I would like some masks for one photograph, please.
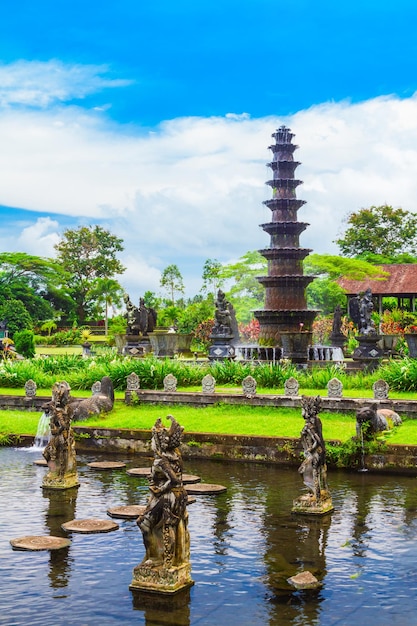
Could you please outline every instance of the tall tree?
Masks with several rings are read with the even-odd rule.
[[[225,280],[222,276],[222,264],[216,259],[207,259],[204,264],[203,269],[202,277],[203,281],[202,291],[211,292],[215,296],[217,292],[222,286]]]
[[[118,259],[116,255],[124,249],[122,240],[96,224],[95,226],[81,227],[75,230],[69,229],[64,232],[62,240],[55,246],[58,254],[57,260],[67,273],[67,283],[69,292],[76,304],[76,315],[79,323],[84,323],[95,307],[100,280],[113,278],[124,271],[124,267]]]
[[[388,205],[365,207],[358,211],[350,213],[347,218],[348,227],[343,236],[335,241],[344,255],[349,257],[364,256],[371,254],[380,255],[387,257],[394,257],[402,253],[410,253],[414,255],[417,253],[417,215],[401,208],[396,209]]]
[[[54,260],[31,255],[21,252],[6,252],[0,254],[0,299],[12,299],[21,301],[34,321],[43,320],[53,317],[53,305],[52,300],[53,294],[60,294],[59,282],[62,277],[61,267]]]
[[[160,285],[167,290],[170,295],[170,299],[173,307],[175,305],[176,293],[183,294],[185,290],[183,282],[183,278],[179,269],[176,264],[172,264],[167,266],[162,273],[160,281]]]

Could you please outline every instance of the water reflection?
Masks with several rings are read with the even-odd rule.
[[[2,504],[0,532],[0,586],[1,624],[44,626],[63,624],[163,624],[191,625],[204,624],[251,626],[306,626],[365,623],[369,626],[383,626],[394,623],[408,626],[415,623],[414,609],[417,598],[417,575],[415,571],[417,556],[417,497],[414,478],[365,474],[330,473],[329,479],[335,511],[325,518],[305,518],[291,514],[292,501],[301,492],[298,472],[269,466],[196,461],[186,464],[186,473],[199,474],[204,482],[225,484],[227,492],[217,496],[198,496],[189,509],[192,573],[195,583],[186,602],[172,610],[138,602],[129,590],[133,568],[142,560],[144,551],[141,533],[133,520],[120,520],[120,529],[114,533],[93,535],[72,534],[70,549],[53,553],[12,552],[8,540],[26,535],[63,534],[60,524],[73,518],[106,517],[108,507],[145,503],[148,491],[147,480],[130,476],[124,471],[109,472],[93,470],[86,465],[97,457],[79,455],[80,488],[74,492],[44,493],[41,487],[45,469],[33,465],[34,453],[0,448],[0,500]],[[288,585],[287,578],[303,570],[311,571],[324,585],[317,592],[298,592]],[[141,459],[122,459],[131,467],[143,465]]]
[[[62,491],[56,490],[42,490],[42,497],[48,502],[45,517],[45,528],[50,532],[46,533],[55,536],[65,537],[68,535],[62,530],[61,525],[66,522],[75,519],[76,515],[76,502],[79,488],[76,487]],[[71,570],[70,547],[57,551],[50,551],[50,568],[48,574],[52,588],[57,589],[63,588],[67,586]]]

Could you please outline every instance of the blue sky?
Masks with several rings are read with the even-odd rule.
[[[141,2],[137,0],[52,2],[46,0],[36,3],[24,1],[1,7],[0,35],[0,249],[50,256],[64,229],[99,223],[125,240],[124,262],[129,268],[120,281],[135,300],[148,289],[159,292],[160,273],[170,262],[179,265],[190,296],[200,290],[203,262],[210,257],[225,262],[269,243],[259,224],[269,220],[269,212],[261,203],[271,196],[267,186],[270,134],[284,122],[296,134],[298,169],[296,175],[304,181],[297,194],[308,202],[299,212],[299,219],[310,223],[300,243],[316,252],[338,252],[333,240],[343,231],[346,214],[363,206],[386,203],[417,212],[417,93],[416,50],[417,4],[406,0],[391,2],[367,0],[346,2],[291,0]]]

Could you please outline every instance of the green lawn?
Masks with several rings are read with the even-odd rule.
[[[82,422],[74,422],[74,426],[81,426],[105,428],[150,429],[158,417],[164,418],[171,413],[184,428],[186,432],[198,432],[285,437],[298,438],[303,425],[300,410],[287,408],[253,407],[222,405],[204,408],[190,407],[178,405],[144,405],[133,407],[118,403],[110,414],[92,418]],[[0,411],[0,433],[26,434],[35,435],[40,413],[21,411]],[[353,414],[320,413],[325,440],[338,440],[345,441],[355,435],[355,419]],[[393,433],[388,436],[387,441],[392,443],[417,444],[417,420],[406,420],[404,424]]]

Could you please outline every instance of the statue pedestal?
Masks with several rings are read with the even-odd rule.
[[[232,359],[236,358],[235,357],[235,350],[231,342],[233,339],[233,335],[229,334],[225,335],[213,335],[210,337],[213,342],[209,349],[209,361]]]
[[[134,568],[132,581],[129,587],[131,591],[143,591],[148,593],[159,594],[172,595],[189,588],[195,583],[191,578],[191,567],[190,563],[186,563],[176,566],[167,567],[163,565],[159,566],[153,565],[149,565],[145,564],[141,564]]]
[[[353,361],[358,362],[365,368],[371,371],[377,367],[381,358],[383,357],[383,349],[377,344],[380,340],[381,336],[377,334],[371,334],[367,335],[360,335],[356,337],[360,345],[354,350],[352,357]]]
[[[69,489],[80,486],[76,469],[67,471],[62,474],[57,470],[51,462],[48,463],[49,470],[48,474],[44,477],[42,485],[42,489],[49,490],[64,490]]]
[[[125,335],[125,342],[122,348],[122,354],[125,356],[142,357],[151,352],[152,350],[151,344],[148,336],[130,335]]]
[[[330,494],[326,491],[322,491],[321,496],[319,501],[317,501],[313,494],[310,493],[299,497],[293,501],[292,513],[307,515],[313,515],[317,516],[324,515],[333,511],[334,509]]]

